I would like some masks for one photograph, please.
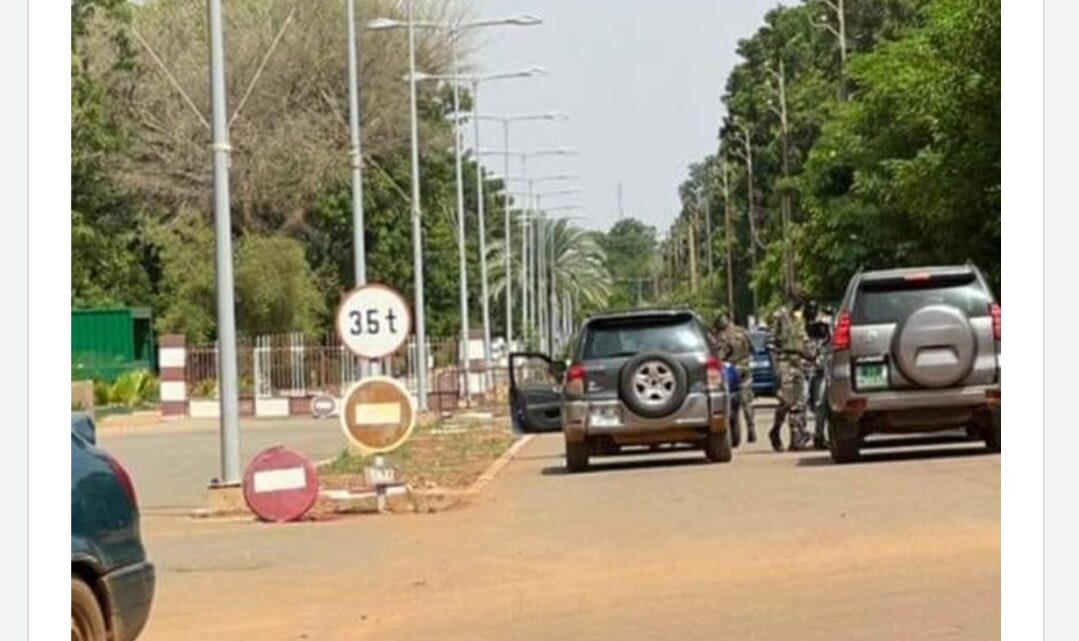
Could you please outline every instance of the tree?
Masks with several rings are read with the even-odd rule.
[[[657,249],[656,229],[634,218],[623,218],[615,223],[607,233],[597,235],[597,242],[606,255],[606,266],[608,273],[616,276],[609,303],[613,308],[630,308],[638,304],[652,287],[651,283],[654,269],[654,259]]]
[[[250,234],[241,238],[236,247],[235,284],[238,331],[249,336],[297,331],[317,335],[325,315],[325,303],[318,289],[315,276],[305,257],[303,245],[297,240],[285,237]],[[157,331],[182,333],[195,344],[212,340],[216,332],[216,297],[213,231],[197,214],[188,213],[179,217],[167,226],[154,229],[153,236],[160,252],[163,268],[162,287],[157,307],[161,310],[157,323]]]
[[[123,188],[110,169],[115,159],[130,149],[133,139],[132,131],[115,113],[115,95],[129,79],[131,57],[124,32],[129,19],[128,3],[116,0],[79,0],[72,3],[71,90],[71,226],[72,236],[71,299],[73,306],[92,306],[144,304],[150,299],[151,281],[143,263],[146,248],[140,233],[140,207]],[[93,73],[97,63],[87,46],[88,35],[91,31],[109,40],[117,52],[116,58]]]

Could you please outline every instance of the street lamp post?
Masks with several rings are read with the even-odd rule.
[[[456,43],[457,34],[464,29],[497,25],[530,25],[539,24],[539,19],[529,16],[522,16],[510,19],[479,21],[449,25],[429,22],[416,22],[414,14],[414,0],[407,0],[407,22],[383,18],[372,20],[367,24],[370,29],[390,29],[407,27],[409,46],[409,70],[412,172],[413,255],[415,283],[415,313],[416,319],[418,404],[421,411],[427,410],[427,365],[426,330],[422,266],[422,228],[419,177],[418,124],[416,100],[416,85],[418,78],[415,61],[415,27],[443,29],[449,31],[453,50],[453,73],[457,74]],[[458,215],[459,221],[459,244],[463,242],[464,223],[463,200],[463,184],[461,179],[458,84],[454,82],[455,113],[455,144],[457,148]],[[467,353],[468,347],[467,324],[467,286],[463,267],[461,285],[465,303],[462,314],[463,354],[466,361],[465,389],[467,395]],[[465,258],[462,250],[462,263]]]
[[[226,105],[223,26],[221,0],[208,0],[208,20],[210,47],[214,203],[215,217],[215,267],[217,291],[219,366],[220,426],[222,485],[235,486],[241,484],[237,357],[235,328],[235,313],[229,184],[229,157],[230,149]]]
[[[418,74],[420,80],[450,81],[453,86],[454,112],[455,153],[458,232],[461,337],[460,368],[465,374],[462,389],[465,398],[470,399],[468,374],[471,368],[467,275],[463,178],[463,150],[461,126],[462,116],[460,109],[459,86],[462,81],[470,82],[473,88],[473,127],[476,139],[475,149],[479,149],[479,132],[476,108],[479,82],[483,81],[503,79],[535,77],[546,73],[542,68],[534,67],[519,71],[500,73],[459,75],[456,40],[459,31],[455,29],[452,33],[452,74]],[[485,217],[482,167],[477,163],[477,216],[478,222],[482,313],[485,380],[491,384],[491,338],[488,293]]]
[[[527,337],[527,326],[530,321],[530,312],[534,307],[534,298],[530,300],[528,288],[530,281],[530,263],[533,258],[529,250],[531,244],[530,217],[529,212],[533,206],[531,190],[531,184],[526,197],[526,207],[522,220],[523,227],[522,232],[522,335]],[[544,156],[563,156],[576,155],[577,151],[572,148],[554,148],[525,152],[494,149],[477,149],[477,155],[494,155],[513,156],[521,159],[522,165],[522,173],[527,177],[527,159],[531,157]]]
[[[503,188],[504,230],[505,305],[506,340],[507,346],[512,348],[513,340],[512,253],[512,222],[510,214],[509,192],[507,188]],[[480,150],[478,126],[480,120],[488,120],[500,122],[503,127],[503,153],[504,169],[503,180],[509,181],[509,161],[510,157],[509,140],[510,124],[517,121],[540,120],[550,121],[567,119],[564,113],[558,112],[552,112],[529,114],[497,115],[481,114],[474,109],[474,125],[477,129],[476,136],[476,149]],[[522,158],[522,167],[524,163]]]

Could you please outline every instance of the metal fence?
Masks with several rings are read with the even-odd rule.
[[[361,359],[353,355],[334,335],[317,341],[298,333],[239,338],[238,345],[239,394],[248,397],[276,397],[305,396],[321,392],[340,395],[361,378]],[[428,340],[428,370],[429,390],[443,408],[455,405],[457,398],[479,404],[504,400],[509,381],[504,354],[493,362],[490,372],[485,371],[480,358],[473,357],[466,382],[459,365],[459,341],[455,339]],[[186,375],[189,394],[193,399],[217,396],[217,344],[190,346],[187,351]],[[414,392],[417,386],[417,364],[415,339],[410,339],[400,350],[388,357],[371,362],[371,374],[390,376],[401,381]]]

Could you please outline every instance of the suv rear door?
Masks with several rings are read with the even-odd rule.
[[[848,306],[851,324],[850,354],[854,389],[861,392],[888,389],[923,389],[994,383],[997,369],[997,349],[990,307],[994,302],[979,274],[969,268],[861,278],[851,293],[851,300]]]
[[[509,396],[511,417],[515,429],[522,432],[560,431],[561,425],[562,380],[558,367],[548,356],[540,353],[523,352],[514,352],[509,355]]]

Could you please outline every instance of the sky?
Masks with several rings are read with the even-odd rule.
[[[779,3],[775,0],[501,0],[475,3],[476,18],[502,18],[528,13],[544,20],[539,26],[487,28],[478,35],[473,63],[481,73],[513,71],[534,66],[544,67],[549,74],[542,77],[491,81],[481,85],[478,97],[480,114],[515,114],[562,110],[570,119],[560,122],[520,122],[510,125],[510,147],[517,152],[571,146],[580,152],[575,157],[535,157],[528,162],[529,175],[575,173],[582,193],[547,197],[541,206],[581,205],[581,211],[554,212],[568,216],[583,216],[580,224],[593,229],[608,229],[618,218],[618,182],[622,183],[623,214],[638,218],[664,232],[679,210],[677,187],[687,175],[688,165],[715,151],[723,107],[720,99],[727,75],[738,59],[734,51],[738,40],[750,36],[762,24],[764,14]],[[481,126],[481,146],[502,148],[502,124],[488,121]],[[537,191],[572,188],[573,182],[537,184]],[[501,175],[503,160],[489,155],[484,163]],[[510,175],[520,175],[520,161],[512,159]]]

